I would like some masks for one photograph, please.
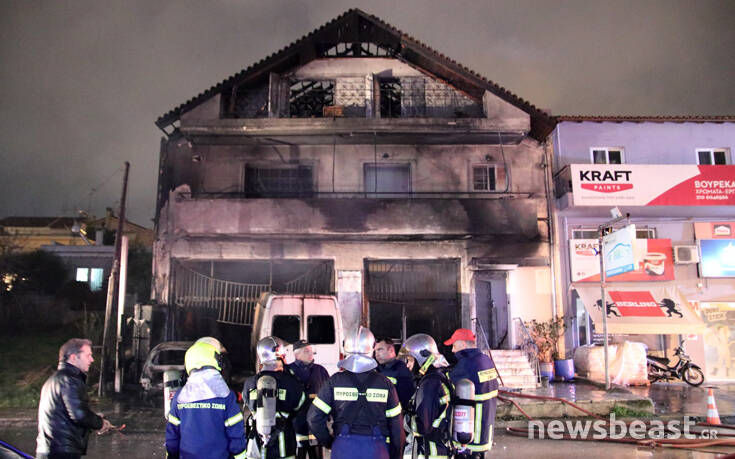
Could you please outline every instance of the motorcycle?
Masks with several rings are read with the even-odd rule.
[[[675,365],[670,366],[670,359],[647,355],[647,368],[649,381],[656,382],[661,380],[680,379],[692,386],[696,387],[700,385],[704,382],[704,375],[700,367],[693,363],[688,355],[685,354],[681,344],[675,348],[675,356],[679,359]]]

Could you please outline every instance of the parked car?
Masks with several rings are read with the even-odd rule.
[[[193,341],[170,341],[158,344],[149,352],[141,372],[140,384],[145,391],[159,390],[163,390],[163,372],[170,370],[180,371],[185,375],[184,357],[187,350],[193,343]]]
[[[311,344],[315,352],[315,362],[325,367],[330,374],[337,372],[337,363],[342,356],[343,334],[341,318],[336,297],[327,295],[283,294],[265,293],[260,296],[255,312],[253,332],[251,336],[251,348],[254,352],[257,341],[266,336],[275,336],[288,343],[286,362],[291,363],[294,359],[291,343],[301,339],[305,340]],[[253,359],[256,363],[256,372],[258,366],[257,359]]]

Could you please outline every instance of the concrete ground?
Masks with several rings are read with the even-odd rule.
[[[694,451],[685,451],[597,442],[538,440],[512,436],[504,430],[509,425],[523,426],[525,421],[516,420],[511,422],[498,420],[496,428],[492,457],[542,457],[549,459],[558,457],[564,459],[597,457],[644,458],[713,458],[720,454],[735,453],[735,447],[727,448],[702,447]],[[118,401],[94,407],[98,411],[102,411],[116,425],[126,424],[125,430],[100,436],[92,434],[87,457],[108,459],[129,458],[165,458],[164,439],[165,423],[161,406],[152,407],[139,401],[137,397],[127,397]],[[599,406],[628,400],[651,399],[655,417],[672,418],[686,415],[704,417],[706,413],[707,387],[693,388],[677,383],[658,383],[648,387],[620,389],[608,393],[590,384],[553,383],[549,389],[538,390],[533,392],[556,395],[578,402],[588,401]],[[0,410],[0,439],[10,443],[31,454],[35,449],[36,425],[36,410]],[[723,423],[735,424],[735,384],[714,386],[715,400]]]

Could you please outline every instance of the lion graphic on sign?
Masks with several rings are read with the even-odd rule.
[[[606,313],[607,317],[611,317],[611,314],[617,317],[621,317],[617,310],[612,308],[616,308],[616,304],[613,302],[606,302]],[[596,307],[601,310],[602,310],[601,301],[602,300],[597,300],[596,303]]]
[[[667,317],[672,317],[675,313],[680,317],[678,318],[683,318],[683,315],[677,304],[671,299],[667,298],[663,298],[661,302],[658,303],[661,308],[666,309],[664,311],[667,315]]]

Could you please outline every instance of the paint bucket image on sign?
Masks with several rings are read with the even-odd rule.
[[[660,276],[664,275],[665,271],[665,265],[666,257],[664,253],[649,252],[644,256],[643,265],[645,272],[650,275]]]

